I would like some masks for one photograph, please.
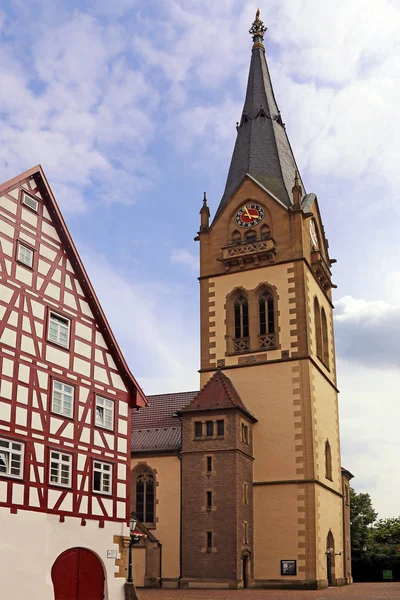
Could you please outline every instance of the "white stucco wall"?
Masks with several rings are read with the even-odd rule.
[[[1,533],[0,566],[1,598],[12,600],[27,598],[31,600],[54,600],[53,586],[51,576],[51,569],[58,556],[66,550],[76,547],[85,548],[95,553],[103,564],[105,575],[105,600],[123,600],[125,578],[114,578],[114,573],[118,571],[114,559],[107,559],[107,550],[118,550],[118,545],[113,544],[113,536],[129,535],[129,530],[124,524],[106,522],[104,528],[99,528],[98,521],[87,520],[86,526],[81,526],[81,520],[74,517],[66,517],[64,523],[60,523],[58,516],[32,511],[18,511],[18,514],[10,514],[8,509],[0,508],[0,529]]]

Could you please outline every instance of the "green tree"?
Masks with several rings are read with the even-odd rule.
[[[372,531],[372,526],[375,522],[378,515],[373,507],[371,498],[368,493],[356,493],[354,489],[350,486],[350,513],[352,554],[354,559],[361,558],[368,551],[372,549],[373,542]]]
[[[376,543],[382,545],[393,545],[400,546],[400,517],[396,518],[391,518],[381,519],[377,521],[374,525],[372,532],[373,538]]]

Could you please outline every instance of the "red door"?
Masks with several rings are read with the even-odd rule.
[[[57,558],[52,568],[52,578],[54,589],[54,596],[55,600],[103,600],[104,594],[104,574],[102,565],[96,555],[90,551],[82,548],[74,548],[66,551]]]

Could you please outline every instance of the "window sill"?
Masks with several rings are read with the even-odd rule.
[[[71,351],[69,345],[68,347],[64,346],[63,345],[48,339],[46,341],[47,344],[51,344],[50,345],[67,352],[70,353]]]
[[[4,478],[9,479],[15,481],[22,481],[24,480],[23,475],[14,475],[6,473],[0,473],[0,478]]]
[[[50,488],[63,489],[68,490],[72,490],[72,484],[68,485],[62,484],[61,483],[49,482],[49,484],[48,484]]]
[[[92,490],[92,493],[97,496],[103,496],[108,498],[112,496],[113,495],[112,492],[105,492],[96,490]]]
[[[74,416],[69,416],[59,412],[53,410],[53,409],[49,412],[51,412],[51,415],[53,415],[57,417],[66,419],[71,422],[74,422],[75,420]]]
[[[26,268],[27,269],[31,272],[35,271],[34,270],[33,264],[32,266],[30,266],[23,262],[18,259],[16,261],[18,265],[19,265]]]
[[[109,428],[103,425],[100,425],[96,423],[94,425],[95,428],[101,429],[108,432],[114,432],[115,430],[115,428]]]
[[[226,351],[225,356],[238,356],[251,354],[262,353],[279,350],[281,346],[277,345],[274,347],[268,348],[262,348],[243,350],[244,351],[227,352]]]

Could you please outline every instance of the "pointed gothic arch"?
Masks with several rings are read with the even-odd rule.
[[[131,473],[131,512],[134,512],[138,520],[148,526],[154,526],[156,520],[155,516],[156,496],[156,486],[155,471],[146,464],[139,464]]]
[[[263,240],[270,239],[271,237],[271,232],[270,228],[268,224],[263,224],[260,230],[260,239]]]
[[[325,477],[330,480],[333,481],[332,472],[332,457],[331,448],[328,438],[325,443]]]
[[[277,328],[276,319],[277,321],[276,312],[276,300],[273,291],[267,287],[263,286],[258,294],[258,323],[259,331],[258,331],[260,346],[262,348],[271,349],[276,347],[276,332]]]
[[[235,296],[233,301],[234,317],[234,336],[235,340],[241,340],[249,338],[249,316],[248,299],[247,295],[243,291],[239,291]]]
[[[231,235],[231,243],[234,244],[240,244],[242,240],[242,236],[240,232],[238,230],[234,230]]]
[[[250,243],[256,241],[257,239],[257,234],[255,230],[256,229],[251,229],[247,231],[246,230],[245,237],[246,242]]]
[[[316,353],[318,358],[322,360],[323,358],[322,332],[320,305],[316,296],[314,299],[314,323],[315,329],[316,349]]]
[[[330,529],[327,536],[326,545],[327,571],[328,586],[336,585],[335,570],[335,542],[334,537]]]
[[[324,309],[322,306],[321,313],[321,317],[322,339],[322,343],[323,361],[326,367],[329,368],[329,346],[328,331],[326,314]]]

